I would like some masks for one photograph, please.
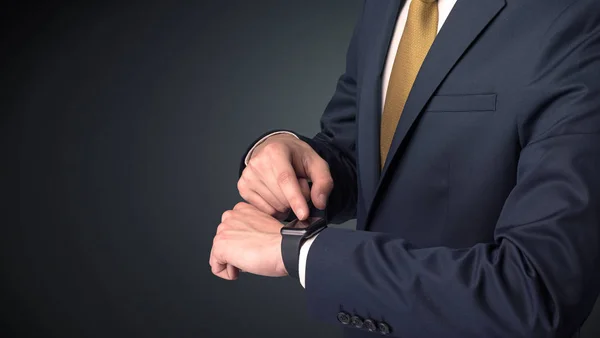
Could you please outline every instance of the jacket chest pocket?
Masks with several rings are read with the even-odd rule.
[[[426,112],[433,113],[471,112],[492,112],[496,110],[497,94],[469,94],[467,95],[439,95],[433,96],[425,109]]]

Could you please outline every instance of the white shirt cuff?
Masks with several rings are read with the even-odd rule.
[[[298,274],[300,282],[302,286],[302,287],[306,288],[305,284],[306,268],[307,261],[309,250],[314,241],[318,236],[318,234],[313,237],[309,239],[304,242],[300,249],[299,260],[299,265]]]
[[[292,132],[284,131],[278,131],[267,135],[262,138],[257,142],[254,145],[248,152],[245,158],[244,163],[246,165],[248,165],[248,163],[255,148],[262,143],[268,138],[275,135],[282,134],[288,134],[292,135],[298,139],[300,138]]]

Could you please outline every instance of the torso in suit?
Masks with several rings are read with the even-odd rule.
[[[366,0],[347,54],[347,68],[322,118],[322,131],[313,138],[302,137],[328,162],[335,184],[326,212],[334,223],[357,217],[357,231],[328,228],[313,243],[307,260],[306,289],[310,311],[319,318],[345,327],[347,337],[372,337],[364,320],[388,324],[392,336],[437,338],[502,337],[569,337],[575,333],[590,312],[600,289],[600,2],[596,0],[458,0],[434,42],[414,84],[400,120],[385,167],[380,171],[378,143],[381,114],[382,78],[387,52],[402,2],[397,0]],[[346,323],[340,313],[361,319]]]

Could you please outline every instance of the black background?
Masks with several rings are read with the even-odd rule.
[[[359,0],[295,1],[212,1],[109,2],[103,1],[44,3],[15,2],[1,9],[0,93],[2,156],[2,233],[0,237],[2,271],[0,302],[3,337],[339,337],[339,328],[314,321],[306,312],[302,288],[291,279],[275,279],[244,275],[236,282],[226,282],[211,275],[208,263],[209,249],[222,212],[239,202],[236,187],[239,158],[250,142],[268,129],[287,128],[310,136],[318,131],[318,120],[344,67],[345,50],[360,7]],[[588,325],[585,337],[600,337],[600,329]]]

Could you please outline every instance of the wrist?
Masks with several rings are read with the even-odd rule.
[[[289,276],[299,279],[299,267],[300,249],[305,241],[315,236],[321,231],[326,228],[326,222],[324,218],[316,217],[311,217],[303,222],[297,219],[289,223],[285,226],[281,228],[282,241],[281,242],[281,254],[283,263]]]
[[[289,274],[286,268],[284,263],[282,249],[281,251],[283,236],[280,234],[275,234],[275,240],[274,247],[277,248],[276,251],[277,262],[276,263],[275,268],[278,276],[288,276]]]
[[[272,143],[281,142],[292,142],[300,140],[295,134],[287,133],[280,133],[269,136],[263,140],[258,144],[255,147],[250,154],[249,159],[250,160],[258,154],[268,145]]]

